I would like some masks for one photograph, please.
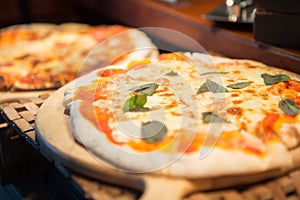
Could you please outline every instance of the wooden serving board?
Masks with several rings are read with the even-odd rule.
[[[48,93],[52,92],[54,90],[42,90],[40,91],[20,91],[14,92],[8,91],[4,92],[0,92],[0,103],[3,103],[15,101],[22,99],[31,98],[35,98],[39,95],[41,94]]]
[[[287,173],[280,170],[272,170],[257,174],[233,176],[199,179],[187,179],[180,177],[173,177],[161,176],[149,173],[139,174],[132,174],[116,170],[102,163],[92,155],[82,146],[73,139],[71,128],[70,119],[68,115],[64,114],[64,108],[62,104],[64,92],[67,88],[72,86],[72,82],[52,93],[40,108],[35,121],[36,133],[37,140],[40,144],[41,151],[45,154],[50,157],[56,162],[84,175],[107,182],[118,185],[135,189],[143,192],[141,199],[145,200],[156,199],[173,199],[171,200],[181,199],[188,194],[195,191],[203,191],[244,185],[254,183],[281,175]]]

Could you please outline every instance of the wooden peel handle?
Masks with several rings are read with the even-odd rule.
[[[140,199],[141,200],[151,200],[155,199],[168,200],[170,199],[175,200],[181,200],[188,194],[196,189],[195,185],[191,182],[187,180],[183,179],[175,179],[155,177],[148,176],[144,178],[145,184],[145,189],[143,194]]]

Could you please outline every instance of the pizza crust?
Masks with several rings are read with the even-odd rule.
[[[207,178],[223,176],[229,175],[238,175],[255,174],[261,172],[265,172],[270,170],[279,169],[285,171],[293,168],[294,165],[289,153],[284,146],[278,143],[268,144],[267,145],[266,155],[261,157],[241,151],[235,150],[227,150],[222,148],[214,147],[208,155],[204,158],[200,159],[199,153],[194,154],[190,156],[184,156],[173,164],[170,169],[166,168],[165,170],[169,171],[169,175],[173,175],[190,178]]]

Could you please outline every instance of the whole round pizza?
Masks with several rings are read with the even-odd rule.
[[[171,176],[190,178],[199,178],[258,173],[276,169],[283,170],[289,170],[300,166],[299,158],[300,130],[300,77],[292,72],[272,67],[250,60],[232,59],[198,53],[167,53],[153,59],[137,59],[128,63],[112,65],[89,73],[75,80],[73,88],[65,91],[64,102],[65,108],[69,110],[73,137],[102,162],[116,169],[133,173],[142,173],[149,172]]]
[[[101,67],[114,63],[121,63],[136,56],[130,52],[145,45],[148,47],[155,47],[147,36],[142,31],[119,25],[104,25],[92,26],[84,24],[72,23],[66,23],[58,25],[54,24],[34,23],[33,24],[15,25],[0,30],[0,91],[31,90],[35,90],[56,89],[69,82],[79,76],[95,69]],[[157,50],[154,48],[137,53],[139,57],[157,57]],[[119,37],[112,38],[117,35]]]

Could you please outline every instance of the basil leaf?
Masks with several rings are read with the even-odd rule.
[[[135,87],[128,90],[132,91],[148,95],[149,96],[153,95],[153,94],[156,90],[158,88],[158,84],[154,83],[147,83],[149,84],[145,84],[137,87]]]
[[[174,71],[171,71],[167,73],[164,75],[171,76],[178,76],[178,73]]]
[[[142,137],[146,142],[151,143],[155,142],[160,141],[165,137],[168,130],[166,126],[162,123],[158,121],[149,121],[151,122],[142,123],[141,132]]]
[[[131,109],[144,108],[142,107],[146,104],[147,100],[147,95],[143,94],[137,94],[133,96],[132,96],[128,99],[126,101],[124,105],[122,110],[126,112],[126,111],[130,111]]]
[[[199,74],[202,76],[208,75],[219,74],[227,74],[230,72],[219,72],[215,71],[217,72],[207,72]]]
[[[293,116],[297,115],[300,111],[300,109],[297,105],[293,99],[287,98],[282,98],[282,99],[279,103],[279,107],[285,114]]]
[[[227,85],[226,87],[234,89],[241,89],[246,87],[251,83],[249,82],[237,82],[239,83],[235,83]]]
[[[267,85],[272,85],[280,82],[285,81],[291,80],[292,79],[288,76],[284,74],[270,75],[266,73],[262,74],[261,73],[261,77],[264,79],[264,83]]]
[[[206,83],[205,83],[201,85],[197,92],[197,94],[204,93],[204,92],[208,92],[209,90]]]
[[[146,112],[150,111],[150,108],[144,107],[140,107],[142,108],[131,108],[128,110],[126,111],[133,112]]]
[[[215,114],[211,112],[206,112],[202,113],[202,119],[204,123],[211,123],[222,122],[226,122],[226,120],[224,118],[220,117]]]
[[[219,93],[228,92],[228,90],[226,88],[219,84],[215,82],[208,79],[207,80],[205,84],[201,85],[197,92],[197,94],[199,94],[205,92]]]

